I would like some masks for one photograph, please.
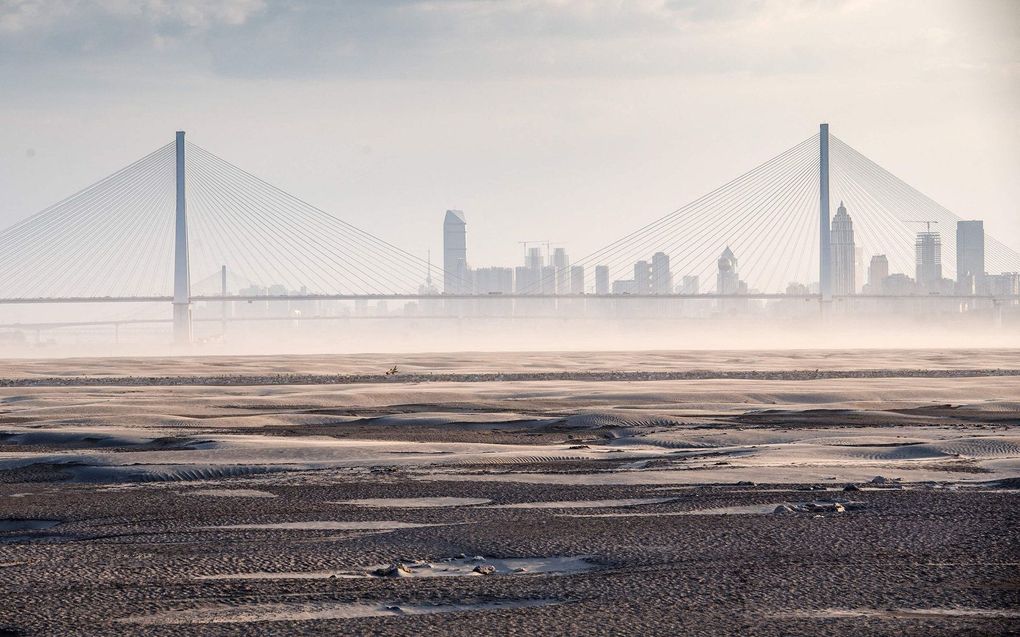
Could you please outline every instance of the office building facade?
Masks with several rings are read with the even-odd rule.
[[[606,295],[611,292],[610,285],[610,276],[608,266],[604,265],[597,265],[595,268],[595,295]]]
[[[672,274],[670,270],[670,256],[662,252],[658,252],[653,255],[651,265],[651,292],[655,294],[669,294],[673,292],[673,283]]]
[[[939,232],[925,231],[917,234],[915,245],[915,281],[917,286],[924,291],[937,291],[941,288],[942,276],[941,245],[941,238]]]
[[[889,275],[889,262],[886,255],[881,254],[879,255],[873,255],[870,261],[867,280],[867,293],[872,294],[884,294],[884,281]]]
[[[736,257],[728,245],[717,261],[718,270],[716,292],[719,294],[735,294],[739,293],[740,287],[740,283],[738,271],[738,262]]]
[[[962,220],[957,223],[956,236],[956,280],[962,291],[973,294],[975,285],[980,285],[980,281],[985,273],[985,243],[983,221],[979,220]]]
[[[850,295],[856,292],[856,262],[853,223],[842,200],[830,225],[830,243],[832,290],[833,294],[840,295]]]
[[[447,210],[444,220],[443,229],[443,246],[444,292],[450,294],[461,294],[468,293],[468,268],[466,254],[466,221],[463,211],[457,210]]]

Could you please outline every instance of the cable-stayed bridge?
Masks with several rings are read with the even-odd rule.
[[[179,340],[190,340],[192,304],[199,301],[295,300],[420,300],[437,298],[438,289],[468,289],[457,277],[266,182],[189,141],[179,132],[175,140],[93,185],[0,232],[0,304],[153,302],[173,304],[175,333]],[[630,301],[644,298],[755,299],[810,298],[825,302],[847,294],[833,291],[830,221],[834,201],[845,202],[852,214],[856,243],[871,255],[886,254],[891,272],[914,272],[916,221],[936,223],[941,230],[941,266],[949,277],[956,271],[956,224],[961,218],[900,180],[822,127],[820,132],[696,200],[574,262],[589,283],[583,290],[548,292],[540,280],[511,294],[442,294],[441,299],[602,298]],[[625,279],[637,264],[655,254],[668,257],[668,270],[705,282],[696,293],[676,293],[676,286],[653,290],[636,289],[622,295],[594,294],[598,279]],[[1020,254],[985,234],[984,255],[987,272],[1020,272]],[[717,257],[725,250],[739,258],[740,289],[721,288]],[[818,282],[816,291],[788,286],[789,282]]]
[[[640,259],[648,259],[656,252],[666,253],[675,272],[694,275],[713,289],[716,260],[726,245],[740,258],[740,274],[750,289],[771,292],[782,291],[790,281],[818,281],[821,294],[832,284],[832,271],[823,269],[833,258],[820,259],[820,252],[829,250],[829,217],[843,201],[851,211],[857,246],[865,248],[865,256],[887,255],[890,272],[915,273],[915,220],[933,220],[941,230],[941,264],[947,277],[956,278],[956,225],[961,218],[913,188],[836,137],[824,130],[702,197],[575,262],[592,274],[599,265],[608,266],[611,274]],[[990,235],[985,235],[985,259],[988,272],[1013,272],[1020,269],[1020,255]]]

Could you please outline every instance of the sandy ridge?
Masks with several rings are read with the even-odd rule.
[[[754,380],[806,381],[823,379],[896,378],[964,378],[1020,376],[1020,369],[907,369],[823,370],[724,371],[720,370],[650,371],[590,371],[483,373],[411,373],[390,375],[380,374],[297,374],[293,373],[161,376],[61,376],[0,378],[0,387],[136,386],[324,385],[341,384],[407,384],[449,382],[454,383],[536,381],[578,381],[601,382],[623,381]]]

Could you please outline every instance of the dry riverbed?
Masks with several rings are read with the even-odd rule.
[[[1012,371],[1010,352],[613,353],[601,354],[430,355],[406,356],[409,373],[440,378],[372,381],[371,357],[183,359],[184,373],[168,374],[169,359],[5,361],[0,398],[0,635],[481,634],[595,634],[902,635],[1006,634],[1020,631],[1020,490],[1020,372]],[[317,377],[308,384],[258,380]],[[327,380],[352,375],[365,378],[355,383]]]

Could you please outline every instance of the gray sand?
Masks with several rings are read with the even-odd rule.
[[[977,371],[1003,368],[1009,353],[986,352],[990,364],[962,366],[963,354],[926,352],[921,358],[947,369],[971,369],[967,377],[902,372],[905,353],[848,354],[859,368],[888,370],[884,377],[781,377],[780,371],[829,359],[826,352],[761,355],[775,375],[641,381],[605,378],[412,383],[201,385],[209,361],[193,360],[194,374],[178,383],[74,384],[74,375],[104,367],[94,360],[21,362],[6,378],[66,378],[57,386],[12,386],[0,391],[0,635],[479,634],[808,635],[1005,634],[1019,630],[1017,584],[1020,469],[1020,377]],[[768,370],[734,354],[617,353],[591,357],[617,369],[670,371],[669,362],[722,373]],[[281,374],[365,373],[367,362],[315,357],[241,360],[241,373],[263,364]],[[154,377],[166,361],[117,359],[112,376]],[[447,356],[439,361],[447,374],[486,372],[480,356]],[[511,355],[508,368],[536,363],[538,371],[554,371],[555,355]],[[558,363],[569,371],[584,361],[575,353]],[[428,373],[427,357],[419,354],[413,365]],[[399,563],[393,577],[372,575]]]

